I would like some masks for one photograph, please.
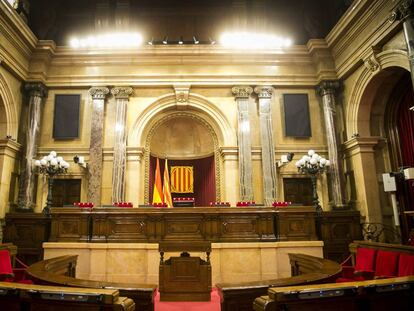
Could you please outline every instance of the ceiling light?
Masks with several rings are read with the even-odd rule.
[[[142,36],[138,33],[110,33],[94,36],[90,36],[82,38],[71,38],[69,43],[71,47],[76,48],[126,48],[137,47],[142,44]]]
[[[199,44],[199,40],[197,40],[196,36],[193,36],[193,40],[194,44]]]
[[[168,38],[169,37],[165,36],[162,42],[162,43],[166,45],[167,43],[168,45]]]
[[[235,48],[251,49],[268,48],[284,48],[289,47],[292,43],[290,39],[286,38],[279,37],[275,35],[261,33],[239,32],[228,32],[221,35],[220,43],[225,46]]]

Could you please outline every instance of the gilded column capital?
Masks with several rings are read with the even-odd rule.
[[[401,0],[395,8],[390,14],[388,18],[388,22],[392,23],[397,20],[401,20],[403,21],[413,15],[413,0]]]
[[[271,98],[272,95],[274,90],[272,86],[257,86],[254,88],[254,92],[258,95],[259,98]]]
[[[253,91],[252,87],[248,86],[235,86],[233,87],[232,88],[232,92],[236,98],[248,98],[251,94]]]
[[[113,87],[110,92],[117,99],[128,99],[131,94],[133,93],[133,89],[130,87]]]
[[[46,86],[41,82],[26,82],[24,85],[24,89],[29,95],[30,96],[37,96],[43,98],[47,97],[48,93],[48,90]]]
[[[335,95],[336,91],[338,90],[340,86],[340,82],[336,80],[324,80],[326,81],[322,81],[317,87],[317,91],[319,95],[323,97],[324,96],[330,94]]]
[[[106,87],[91,87],[88,92],[92,97],[94,99],[105,99],[106,95],[109,93],[109,89]]]

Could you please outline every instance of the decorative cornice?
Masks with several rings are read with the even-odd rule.
[[[109,89],[106,87],[91,87],[88,92],[92,97],[94,99],[105,99],[105,98],[109,92]]]
[[[232,87],[232,92],[235,96],[237,98],[249,98],[252,92],[253,92],[253,88],[249,86],[236,86]]]
[[[24,85],[24,91],[28,93],[30,97],[35,97],[35,96],[43,98],[47,97],[48,93],[48,90],[46,86],[41,82],[26,82]]]
[[[330,94],[335,95],[335,93],[340,87],[340,82],[336,80],[324,80],[326,81],[322,81],[317,87],[317,91],[319,95],[323,97],[324,96]]]
[[[133,89],[130,87],[115,87],[110,90],[111,94],[117,99],[128,99],[131,94],[133,93]]]
[[[254,91],[258,96],[260,98],[271,98],[274,90],[272,86],[256,86],[254,89]]]
[[[395,8],[390,14],[388,18],[388,22],[392,23],[397,20],[405,21],[405,20],[413,15],[413,1],[411,0],[401,0]]]

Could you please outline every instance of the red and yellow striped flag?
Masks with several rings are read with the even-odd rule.
[[[159,161],[159,159],[157,158],[155,174],[154,186],[153,193],[152,203],[164,203],[163,193],[161,177]]]
[[[167,205],[168,208],[172,208],[173,207],[172,200],[170,185],[169,175],[168,166],[168,161],[166,158],[165,161],[163,184],[163,189],[164,201]]]
[[[193,167],[191,166],[172,166],[171,169],[171,192],[176,193],[193,193]]]

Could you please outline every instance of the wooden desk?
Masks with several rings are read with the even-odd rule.
[[[159,247],[160,256],[159,277],[159,283],[160,301],[210,301],[211,286],[212,282],[211,267],[209,256],[211,249],[211,243],[206,241],[174,241],[172,242],[160,242]],[[199,257],[190,257],[189,251],[203,252],[207,252],[207,259],[203,260]],[[182,252],[179,257],[174,257],[164,260],[164,252]]]
[[[160,241],[203,241],[207,240],[213,242],[257,242],[295,240],[317,240],[315,232],[315,212],[313,207],[300,207],[296,206],[287,208],[259,207],[238,207],[174,208],[170,209],[164,208],[94,208],[90,210],[75,208],[51,208],[51,215],[52,227],[49,242],[79,242],[89,240],[93,242],[131,242],[156,243]]]

